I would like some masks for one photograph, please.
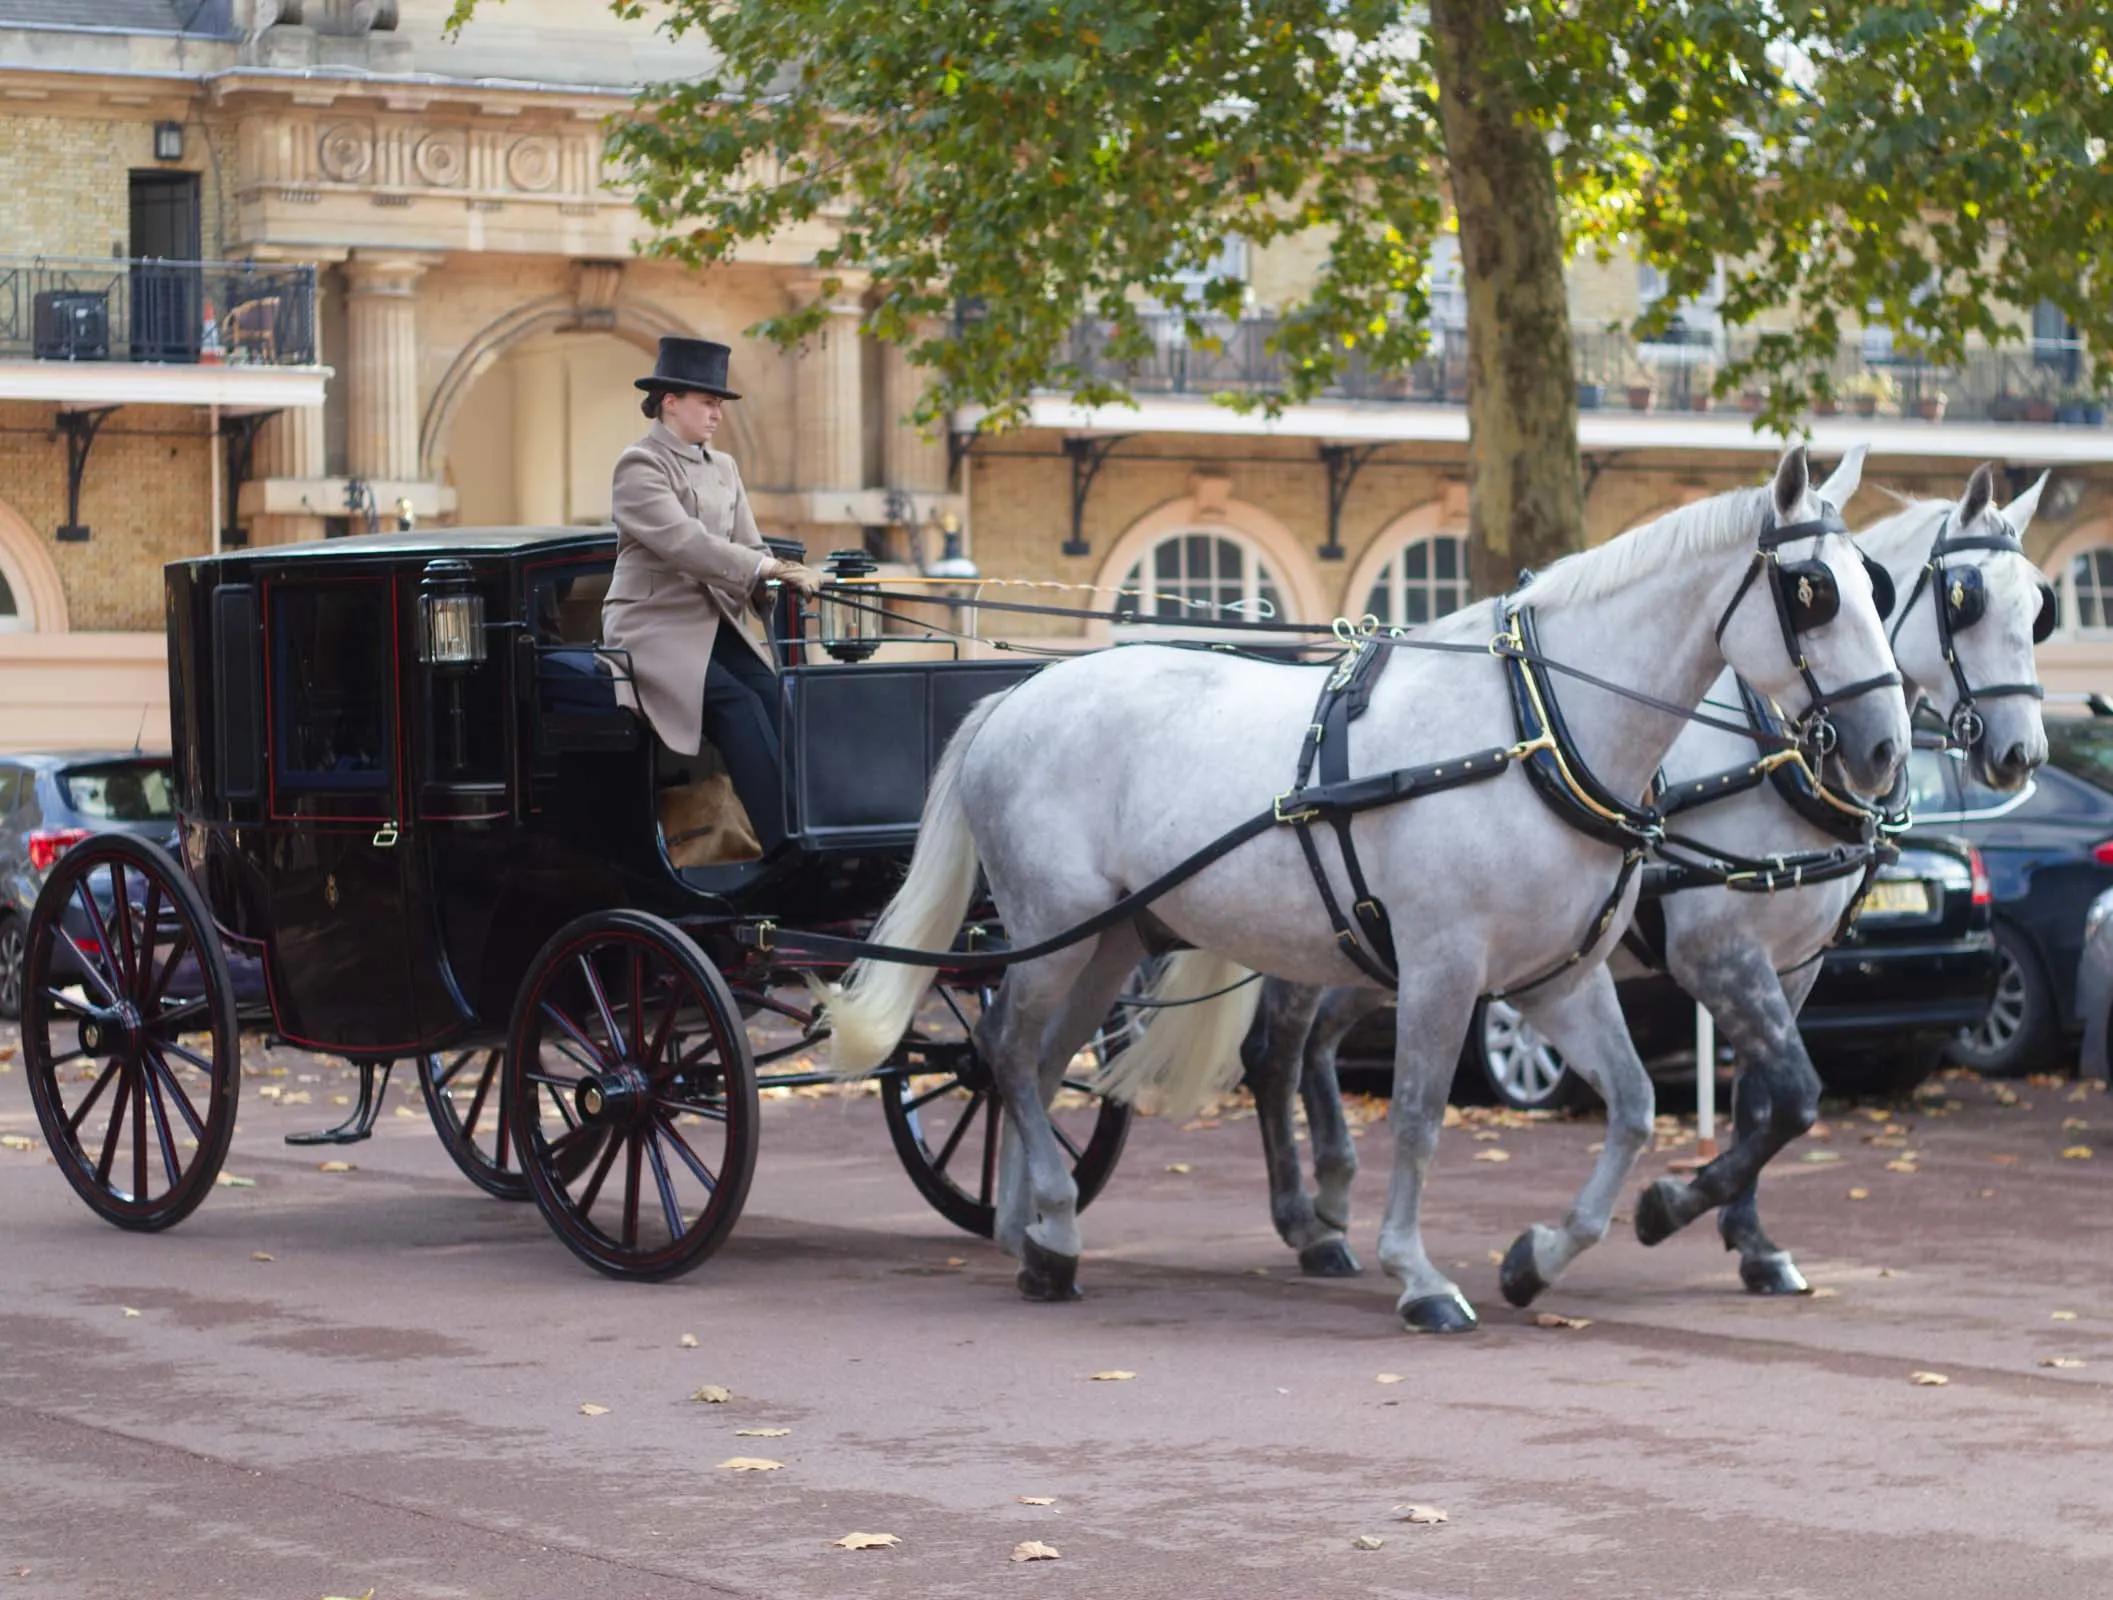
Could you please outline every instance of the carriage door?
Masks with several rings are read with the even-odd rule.
[[[379,1053],[407,1046],[421,1037],[411,998],[402,817],[397,678],[402,628],[394,583],[379,576],[275,582],[265,587],[271,814],[267,868],[271,907],[270,982],[279,1029],[293,1042],[317,1048]]]

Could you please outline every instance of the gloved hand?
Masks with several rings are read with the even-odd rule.
[[[784,583],[795,589],[804,597],[814,598],[825,579],[825,573],[801,563],[772,558],[763,569],[763,576],[766,580]]]

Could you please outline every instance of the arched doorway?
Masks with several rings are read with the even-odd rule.
[[[4,501],[0,501],[0,634],[67,632],[68,620],[63,587],[57,571],[34,529]]]

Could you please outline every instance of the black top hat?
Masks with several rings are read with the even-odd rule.
[[[694,391],[713,395],[726,400],[738,400],[741,396],[727,388],[731,350],[726,345],[702,339],[664,335],[660,340],[656,367],[652,375],[636,380],[635,386],[642,390]]]

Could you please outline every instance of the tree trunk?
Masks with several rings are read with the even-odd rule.
[[[1509,590],[1521,567],[1539,567],[1584,545],[1574,360],[1554,166],[1546,135],[1527,119],[1508,73],[1519,68],[1501,0],[1431,0],[1429,11],[1452,196],[1456,208],[1468,309],[1468,466],[1471,576],[1479,593]]]

